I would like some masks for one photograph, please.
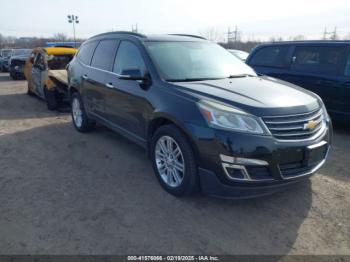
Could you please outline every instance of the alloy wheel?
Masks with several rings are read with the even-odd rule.
[[[172,137],[168,136],[163,136],[158,139],[155,148],[155,159],[157,168],[160,175],[162,179],[168,186],[173,187],[178,187],[182,183],[184,176],[185,168],[185,164],[183,155],[180,147]]]
[[[82,112],[80,104],[80,101],[76,98],[74,98],[72,104],[72,114],[74,122],[75,123],[77,127],[81,127],[83,119],[82,116]]]

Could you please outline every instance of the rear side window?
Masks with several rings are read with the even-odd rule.
[[[92,57],[94,51],[98,43],[97,40],[96,42],[92,42],[85,44],[80,48],[78,53],[77,56],[81,62],[82,62],[87,65],[91,65],[90,64]]]
[[[257,66],[278,67],[283,67],[286,65],[289,46],[271,46],[269,47],[264,47],[258,50],[253,56],[249,63],[250,65]]]
[[[343,47],[321,46],[300,46],[295,48],[295,52],[292,58],[292,63],[291,68],[292,70],[315,73],[319,73],[334,74],[339,71],[339,67],[343,60],[345,50]]]
[[[102,40],[98,45],[95,51],[92,59],[91,66],[97,68],[104,70],[110,71],[113,63],[117,46],[117,40]]]
[[[350,77],[350,53],[348,56],[347,62],[345,68],[345,75]]]
[[[123,71],[127,69],[138,69],[141,71],[142,75],[145,74],[146,68],[144,61],[140,52],[138,48],[132,43],[128,41],[122,41],[118,50],[115,62],[113,71],[117,74],[122,75]]]

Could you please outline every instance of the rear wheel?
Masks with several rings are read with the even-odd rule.
[[[71,99],[71,110],[72,120],[75,127],[79,132],[87,132],[93,129],[95,125],[95,122],[89,119],[84,108],[84,107],[80,94],[76,92],[72,94]]]
[[[197,167],[193,150],[190,145],[188,140],[184,134],[174,125],[167,125],[159,128],[154,135],[151,142],[151,154],[154,170],[161,185],[167,192],[176,196],[181,196],[188,195],[198,190],[198,182]]]
[[[54,110],[58,108],[60,104],[59,94],[54,90],[49,90],[45,88],[44,87],[45,102],[46,100],[47,108],[50,110]]]

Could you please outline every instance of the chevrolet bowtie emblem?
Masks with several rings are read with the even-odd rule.
[[[309,123],[304,124],[303,129],[306,130],[306,129],[311,130],[315,129],[315,128],[317,124],[314,120],[310,120],[310,121],[307,122]]]

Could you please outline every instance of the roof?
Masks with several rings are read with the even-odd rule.
[[[58,47],[48,47],[44,48],[37,48],[34,50],[39,50],[41,49],[45,51],[48,55],[60,55],[71,54],[75,54],[77,51],[78,50],[74,48]]]
[[[268,45],[282,45],[286,44],[287,45],[296,44],[301,45],[306,44],[304,45],[313,44],[350,44],[350,41],[348,40],[305,40],[303,41],[284,41],[276,42],[262,43],[261,46]]]
[[[131,32],[122,31],[116,32],[109,32],[97,35],[90,38],[89,40],[98,39],[104,38],[109,36],[111,37],[115,37],[122,36],[127,37],[136,38],[142,41],[206,41],[206,39],[200,36],[183,34],[163,34],[151,35],[147,35]]]
[[[147,35],[147,38],[143,40],[146,41],[208,41],[204,38],[199,36],[194,35],[176,34],[160,34],[158,35]]]

